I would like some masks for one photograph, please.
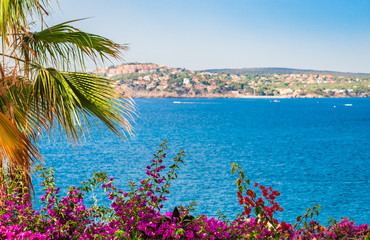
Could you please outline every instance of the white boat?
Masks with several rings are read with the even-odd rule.
[[[344,106],[352,106],[352,104],[344,104]]]
[[[280,101],[275,99],[273,102],[280,102]]]

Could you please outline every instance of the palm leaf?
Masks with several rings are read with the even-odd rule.
[[[4,114],[0,112],[0,156],[2,160],[1,165],[2,167],[7,166],[8,172],[13,172],[20,168],[25,174],[24,178],[26,185],[29,189],[33,189],[32,186],[30,172],[33,163],[42,159],[41,155],[38,150],[26,136],[7,118]],[[6,165],[5,162],[5,158],[6,160]]]
[[[77,67],[85,67],[85,58],[90,58],[94,63],[103,62],[109,58],[107,57],[120,58],[120,51],[127,49],[127,46],[118,44],[104,37],[97,35],[84,32],[68,24],[80,20],[73,20],[56,25],[39,32],[23,34],[22,40],[22,44],[19,46],[21,50],[22,58],[39,64],[45,66],[52,66],[56,68],[60,67],[66,70],[70,69],[72,64],[75,70]]]
[[[27,137],[31,139],[36,143],[40,134],[42,137],[43,130],[49,130],[48,120],[43,118],[43,115],[38,115],[34,110],[33,102],[31,97],[33,90],[33,85],[30,83],[25,81],[19,80],[19,84],[10,86],[7,91],[5,97],[7,102],[11,103],[12,107],[13,113],[11,117],[20,131],[24,133]]]
[[[12,120],[21,132],[23,132],[27,137],[31,139],[36,143],[38,139],[38,136],[42,135],[43,131],[48,129],[48,121],[41,116],[37,116],[35,112],[33,111],[34,107],[32,107],[33,101],[31,101],[31,97],[33,90],[33,84],[20,76],[6,76],[5,78],[1,79],[0,84],[0,112],[7,116],[7,118]]]
[[[11,37],[15,34],[19,34],[24,32],[27,25],[27,21],[34,17],[38,17],[42,18],[42,14],[47,14],[46,8],[50,7],[49,1],[45,0],[0,0],[0,29],[2,38],[2,42],[3,50],[5,49],[6,43],[9,43],[9,37]]]
[[[114,82],[108,79],[84,73],[70,72],[62,72],[52,68],[41,68],[40,66],[34,87],[32,98],[34,102],[31,106],[35,106],[35,112],[44,119],[50,119],[49,125],[52,126],[55,120],[59,125],[59,129],[64,131],[67,139],[76,140],[80,140],[85,131],[89,131],[92,123],[97,124],[95,119],[99,119],[103,123],[113,132],[121,138],[125,138],[132,133],[132,129],[130,121],[133,121],[131,114],[134,110],[133,102],[120,94],[114,87]],[[86,126],[85,130],[81,126]]]

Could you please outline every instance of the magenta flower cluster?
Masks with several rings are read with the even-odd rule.
[[[297,219],[297,224],[293,225],[274,219],[272,208],[277,205],[274,201],[279,194],[270,194],[263,188],[259,196],[243,182],[250,182],[244,176],[239,166],[233,164],[233,173],[238,173],[240,177],[237,181],[238,189],[238,198],[241,205],[245,205],[242,213],[233,221],[227,220],[221,213],[219,219],[209,218],[205,215],[191,216],[191,212],[195,204],[190,206],[178,206],[173,211],[162,214],[161,210],[168,194],[171,182],[177,178],[176,170],[183,161],[184,152],[180,152],[168,168],[164,165],[166,142],[164,142],[152,161],[146,168],[147,177],[138,184],[130,182],[130,190],[125,192],[115,187],[113,178],[108,178],[105,173],[94,173],[93,178],[81,183],[81,187],[70,187],[66,196],[61,197],[55,183],[52,169],[38,168],[40,175],[44,180],[42,184],[44,193],[41,198],[42,207],[40,211],[35,210],[27,200],[28,196],[21,183],[20,178],[8,177],[5,173],[5,178],[0,184],[0,239],[54,239],[59,240],[68,239],[213,239],[343,239],[370,238],[370,227],[366,224],[356,226],[354,222],[344,219],[338,222],[334,221],[332,225],[325,227],[314,220],[304,223],[304,227],[300,228],[300,223],[308,219],[310,212]],[[85,194],[99,187],[107,192],[107,196],[112,202],[109,208],[98,205],[96,201],[93,206],[87,207],[84,203]],[[268,208],[260,199],[268,196],[272,207]]]

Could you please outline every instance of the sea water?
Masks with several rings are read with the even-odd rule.
[[[178,179],[171,184],[170,193],[163,212],[170,211],[176,206],[197,202],[195,214],[204,214],[214,217],[219,210],[232,219],[244,209],[237,203],[235,177],[231,173],[231,163],[235,162],[242,166],[245,174],[251,181],[267,186],[271,186],[282,194],[276,200],[285,210],[277,216],[278,219],[293,222],[298,215],[305,213],[307,208],[319,203],[322,207],[318,220],[324,223],[332,216],[337,219],[344,216],[355,219],[356,223],[370,223],[370,98],[332,98],[330,99],[282,99],[275,101],[268,99],[135,99],[136,109],[134,138],[130,138],[124,142],[102,127],[94,127],[90,134],[82,144],[73,147],[55,131],[54,138],[41,140],[39,147],[46,161],[45,166],[54,168],[57,184],[65,194],[68,186],[77,185],[82,181],[91,177],[93,172],[102,171],[115,178],[115,186],[128,190],[127,181],[139,181],[145,177],[145,168],[150,162],[163,139],[168,139],[168,157],[165,164],[169,166],[175,154],[181,150],[185,150],[186,155],[178,173]],[[96,196],[102,204],[108,206],[110,202],[104,193],[97,192]],[[40,180],[35,180],[36,192],[40,197]],[[86,201],[88,205],[92,203],[92,198],[87,196]]]

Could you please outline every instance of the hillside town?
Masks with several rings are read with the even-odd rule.
[[[370,76],[348,76],[321,74],[233,74],[225,72],[212,73],[203,71],[194,71],[181,68],[173,68],[166,66],[148,63],[129,63],[120,65],[108,67],[92,71],[93,74],[106,77],[116,81],[124,93],[134,98],[141,97],[158,97],[221,98],[302,98],[325,97],[366,97],[370,96]]]

